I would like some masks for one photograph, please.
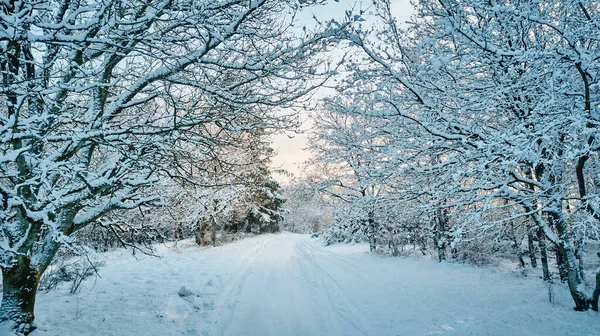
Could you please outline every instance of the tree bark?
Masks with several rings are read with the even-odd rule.
[[[0,322],[8,326],[18,335],[27,335],[35,329],[34,323],[34,306],[40,278],[50,264],[61,245],[54,238],[49,231],[41,231],[32,230],[37,233],[32,235],[25,245],[21,245],[23,249],[12,255],[7,256],[6,265],[2,269],[3,294],[0,306]],[[67,212],[61,214],[58,221],[63,223],[57,226],[66,235],[70,235],[74,229],[71,213]],[[40,223],[32,223],[31,227],[41,227]],[[35,250],[31,247],[35,243]]]
[[[513,248],[517,257],[519,264],[520,269],[525,267],[525,261],[523,258],[523,253],[521,253],[520,245],[521,245],[516,233],[515,226],[514,222],[510,221],[510,229],[511,227],[510,233],[513,243]]]
[[[434,216],[434,243],[438,252],[438,261],[441,262],[446,260],[446,241],[445,237],[446,229],[446,219],[442,210],[438,208]]]
[[[556,245],[556,257],[557,267],[559,271],[559,275],[561,282],[565,282],[568,280],[568,276],[567,267],[565,264],[564,257],[564,253],[562,253],[559,245]]]
[[[195,229],[194,227],[194,233],[195,241],[197,245],[202,246],[203,244],[202,228],[202,224],[200,220],[198,224],[197,222]]]
[[[547,247],[546,246],[545,235],[542,229],[538,227],[537,231],[538,239],[538,244],[540,251],[540,259],[542,266],[543,276],[543,280],[548,281],[550,280],[550,275],[548,263]]]
[[[27,335],[35,329],[34,323],[34,307],[36,295],[42,271],[31,266],[31,257],[20,255],[15,258],[14,267],[2,269],[3,283],[3,291],[2,302],[0,308],[0,321],[3,323],[9,323],[11,328],[15,331],[17,335]]]
[[[557,256],[560,255],[567,274],[567,281],[570,292],[575,304],[574,310],[578,311],[584,311],[589,309],[592,300],[593,299],[586,294],[585,284],[581,278],[575,256],[574,245],[572,239],[572,233],[566,222],[562,216],[562,213],[550,212],[550,218],[554,223],[557,230],[560,241],[558,245],[558,251]]]
[[[582,280],[579,275],[578,269],[574,255],[573,247],[563,242],[559,247],[560,252],[564,255],[565,265],[567,268],[567,282],[572,296],[575,303],[574,309],[577,311],[584,311],[588,309],[591,302],[591,298],[588,298],[581,285],[583,284]]]
[[[392,251],[392,256],[394,256],[395,257],[399,255],[399,251],[396,244],[395,243],[392,238],[389,242],[388,246]]]
[[[534,237],[531,228],[528,231],[528,251],[530,259],[531,265],[531,267],[536,268],[537,266],[537,258],[535,252]]]
[[[595,289],[592,296],[591,303],[592,309],[597,312],[599,307],[598,307],[600,295],[600,269],[598,269],[596,273],[596,282]]]
[[[578,262],[579,273],[581,278],[585,280],[584,268],[583,247],[583,239],[579,238],[575,240],[575,256]]]
[[[215,219],[213,217],[212,221],[211,230],[211,239],[213,247],[216,247],[216,240],[217,224]]]
[[[368,232],[370,247],[370,251],[372,252],[376,252],[376,237],[375,222],[374,213],[373,211],[369,211],[368,216]]]
[[[174,235],[176,240],[180,240],[185,238],[184,235],[183,228],[181,224],[177,224],[177,226],[174,231]],[[127,246],[122,246],[125,247]]]
[[[201,221],[200,230],[200,245],[204,246],[208,246],[210,244],[210,240],[208,236],[208,224],[207,220],[203,220]]]

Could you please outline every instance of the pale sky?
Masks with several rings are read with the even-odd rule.
[[[310,158],[310,153],[304,149],[307,147],[307,138],[306,134],[293,134],[292,138],[289,137],[287,134],[274,135],[272,147],[279,153],[272,159],[272,166],[275,168],[282,168],[292,173],[297,176],[300,176],[301,170],[301,165]],[[355,4],[355,9],[360,9],[360,0],[342,0],[335,2],[330,0],[328,4],[323,6],[318,7],[318,11],[314,12],[319,20],[325,20],[343,17],[346,10]],[[412,6],[409,0],[393,0],[392,5],[392,9],[399,22],[403,22],[409,19],[412,12]],[[306,13],[307,26],[311,24],[310,18],[312,14]],[[280,176],[274,176],[282,182],[286,182],[287,178]],[[362,2],[367,6],[372,3],[372,0],[363,0]],[[307,116],[301,116],[302,121],[306,124]],[[317,93],[316,97],[321,96]]]

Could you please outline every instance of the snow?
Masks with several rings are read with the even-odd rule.
[[[215,248],[194,246],[191,241],[159,247],[160,258],[139,255],[133,256],[127,250],[106,253],[107,265],[99,270],[101,278],[87,280],[79,294],[69,295],[66,287],[49,293],[38,295],[34,336],[60,335],[368,335],[600,335],[599,315],[594,312],[574,312],[567,288],[562,285],[554,285],[555,304],[548,303],[548,287],[537,277],[518,277],[510,272],[450,263],[437,263],[431,260],[384,257],[368,253],[368,244],[323,246],[321,241],[306,235],[281,234],[259,236]]]

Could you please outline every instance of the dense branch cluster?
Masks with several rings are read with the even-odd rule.
[[[34,299],[38,281],[61,245],[76,246],[72,234],[92,224],[106,226],[122,219],[114,216],[116,212],[164,205],[165,198],[156,188],[171,182],[215,189],[228,185],[243,185],[243,169],[267,159],[256,154],[265,146],[251,146],[251,139],[294,124],[293,114],[276,111],[295,106],[300,99],[327,80],[334,67],[315,58],[320,51],[335,43],[347,23],[323,22],[317,27],[301,31],[295,27],[297,13],[304,7],[318,5],[323,1],[271,0],[75,0],[25,1],[9,0],[0,2],[0,223],[0,266],[3,272],[4,290],[0,320],[13,322],[20,333],[29,333],[32,329]],[[225,210],[215,204],[226,198],[221,191],[215,191],[212,200],[202,208],[211,212]],[[185,191],[197,206],[203,194]],[[270,189],[262,181],[259,190]]]

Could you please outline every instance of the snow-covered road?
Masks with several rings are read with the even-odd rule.
[[[548,290],[540,280],[532,276],[524,278],[503,272],[454,264],[439,264],[434,261],[383,257],[369,254],[365,245],[323,247],[320,242],[305,235],[282,234],[256,237],[217,248],[199,248],[188,246],[161,249],[162,259],[144,257],[138,261],[124,252],[112,253],[106,267],[101,270],[101,279],[88,281],[80,294],[72,296],[60,291],[39,295],[37,313],[39,329],[35,335],[258,335],[262,336],[313,335],[600,335],[600,316],[594,312],[578,313],[571,310],[568,294],[559,284],[553,289],[557,303],[548,303]]]

